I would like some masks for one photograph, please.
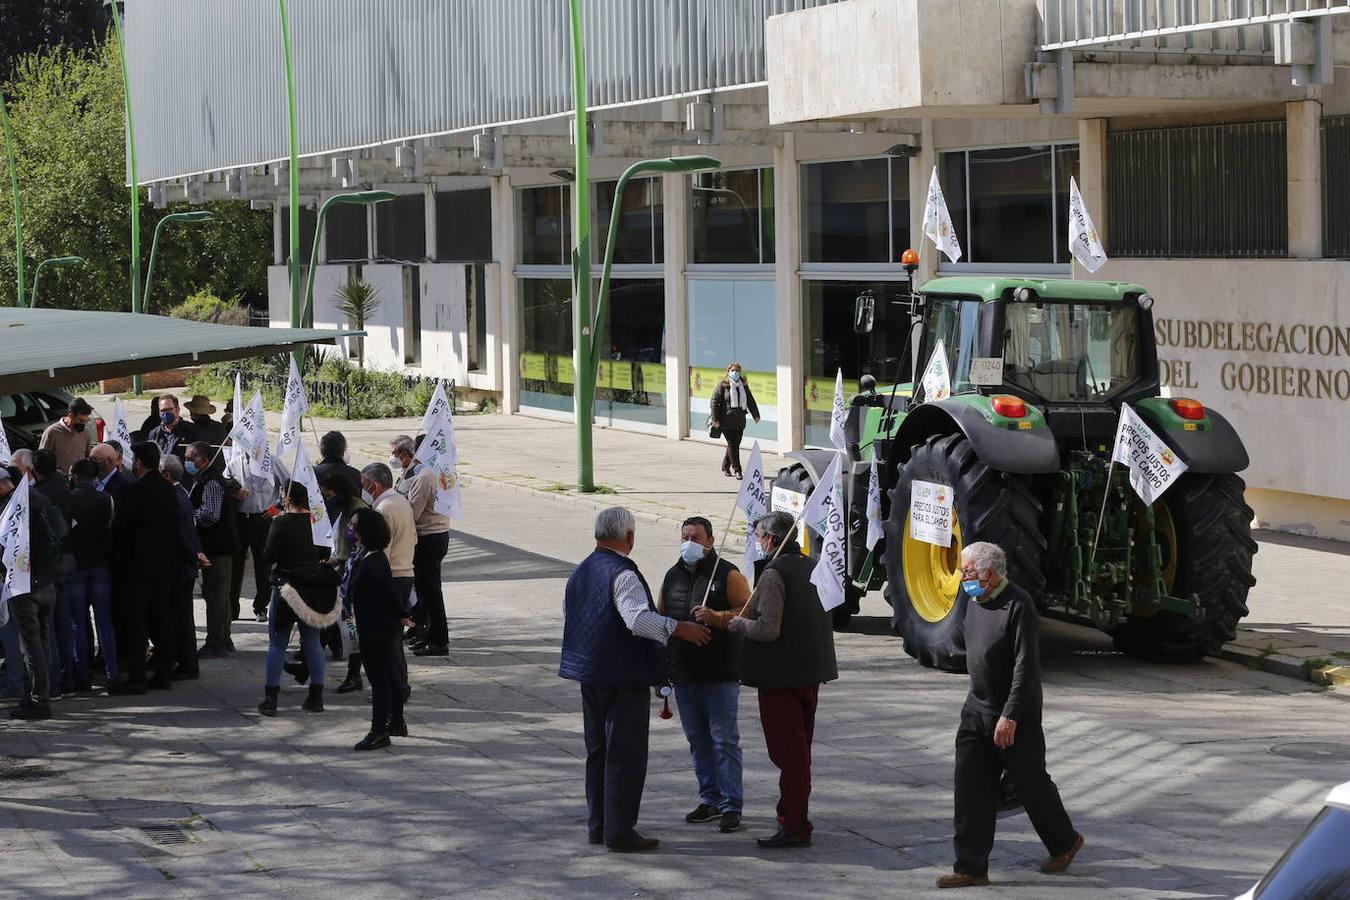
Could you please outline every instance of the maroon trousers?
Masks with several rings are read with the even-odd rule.
[[[810,839],[813,829],[808,816],[808,804],[811,787],[811,753],[819,685],[788,688],[760,688],[758,694],[760,715],[768,753],[771,760],[780,770],[780,796],[777,806],[777,822],[782,829],[797,838]]]

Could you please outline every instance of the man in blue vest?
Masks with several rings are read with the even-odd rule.
[[[595,523],[596,550],[574,570],[566,585],[560,677],[580,682],[584,717],[589,841],[619,853],[653,850],[659,842],[635,831],[647,767],[650,688],[665,679],[661,649],[673,636],[703,647],[712,638],[708,628],[691,621],[677,622],[656,612],[649,587],[630,556],[635,543],[636,522],[632,513],[621,506],[602,510]]]

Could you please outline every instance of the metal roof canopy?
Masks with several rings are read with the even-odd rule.
[[[338,338],[358,336],[365,332],[306,329],[261,328],[204,323],[155,315],[110,312],[0,307],[0,394],[55,387],[115,377],[290,351],[306,344],[335,343]]]

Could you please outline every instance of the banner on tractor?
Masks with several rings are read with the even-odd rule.
[[[133,458],[131,452],[132,440],[124,406],[120,397],[114,400],[110,437],[120,442],[123,449],[123,465],[126,470],[131,471]]]
[[[5,613],[4,620],[8,618],[8,598],[32,592],[31,577],[30,485],[28,478],[21,478],[0,518],[0,544],[3,548],[0,558],[6,569],[4,581],[0,596],[5,602]]]
[[[1094,273],[1107,262],[1107,256],[1094,225],[1087,211],[1075,178],[1071,175],[1069,202],[1069,249],[1073,257],[1090,273]]]
[[[1121,405],[1121,416],[1111,460],[1128,466],[1130,484],[1144,502],[1152,505],[1188,467],[1147,425],[1128,405]]]
[[[817,589],[822,606],[827,612],[844,603],[847,574],[847,559],[843,496],[840,474],[843,454],[835,454],[834,458],[808,500],[803,515],[803,521],[821,536],[821,553],[810,579]]]
[[[950,486],[944,484],[915,480],[911,487],[910,514],[910,534],[913,539],[948,548],[951,546],[953,527],[952,504],[953,492]]]
[[[294,460],[294,467],[292,471],[292,481],[305,487],[309,495],[310,517],[313,543],[318,546],[333,547],[333,536],[317,478],[304,447],[303,441],[297,439],[295,443]]]
[[[9,465],[11,461],[12,452],[8,442],[8,438],[3,425],[3,417],[0,417],[0,465]]]
[[[432,469],[436,476],[436,495],[434,507],[435,511],[452,519],[462,519],[462,501],[457,469],[458,457],[450,406],[440,383],[428,408],[427,415],[435,417],[428,423],[424,417],[425,436],[414,458]]]
[[[760,445],[755,441],[752,446],[748,464],[744,471],[744,475],[736,501],[736,507],[743,511],[752,530],[755,521],[769,512],[769,497],[764,488],[764,474]],[[741,568],[742,572],[751,584],[754,580],[754,563],[763,557],[762,550],[752,534],[748,540]]]
[[[845,451],[847,446],[846,431],[846,425],[847,409],[844,398],[844,392],[842,370],[838,368],[835,382],[832,406],[830,429],[829,433],[832,444],[840,451]]]
[[[944,400],[951,396],[950,371],[943,341],[939,339],[936,343],[932,354],[922,377],[925,403]]]
[[[867,530],[865,543],[868,550],[872,552],[883,536],[881,492],[876,457],[872,457],[870,469],[866,510],[867,524]]]
[[[302,418],[309,411],[303,383],[293,357],[290,362],[290,368],[283,406],[281,434],[274,455],[284,461],[292,452],[291,447],[300,440]]]
[[[944,253],[952,263],[958,262],[963,254],[954,230],[952,220],[941,189],[936,166],[934,166],[930,180],[924,212],[922,228],[922,233],[932,241],[936,247]]]

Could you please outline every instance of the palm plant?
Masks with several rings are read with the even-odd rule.
[[[357,278],[347,283],[336,291],[334,296],[336,309],[346,316],[355,331],[363,331],[367,320],[373,317],[380,304],[379,290],[364,279]],[[357,337],[358,368],[364,369],[364,339]]]

